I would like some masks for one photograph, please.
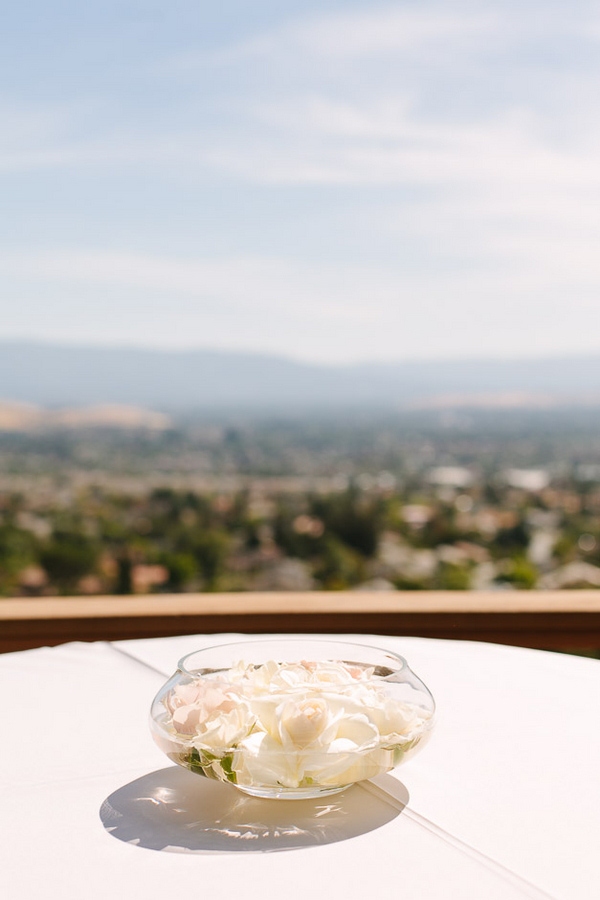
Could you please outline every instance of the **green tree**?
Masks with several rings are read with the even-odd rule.
[[[329,536],[325,541],[322,554],[313,574],[325,590],[341,590],[362,582],[364,575],[364,561],[360,554],[343,544],[340,540],[333,536]]]
[[[445,562],[441,562],[438,567],[434,577],[433,588],[441,590],[468,590],[471,585],[471,573],[468,566],[454,564]]]
[[[371,557],[375,554],[383,524],[383,506],[375,501],[367,501],[353,487],[343,494],[316,498],[313,502],[313,513],[324,522],[326,531],[335,536],[349,547],[357,551],[367,558]]]
[[[8,595],[14,593],[18,583],[18,575],[29,565],[34,564],[37,560],[37,554],[38,548],[36,539],[30,532],[20,529],[10,524],[0,526],[0,593]]]
[[[523,520],[521,520],[511,528],[500,529],[497,533],[494,540],[494,547],[502,556],[506,553],[521,553],[529,546],[530,536],[529,530]]]
[[[509,584],[518,589],[523,589],[527,590],[535,588],[539,575],[537,568],[526,557],[520,556],[511,560],[507,568],[507,571],[498,578],[498,582]]]
[[[40,553],[40,560],[41,564],[48,574],[51,583],[64,593],[72,593],[75,589],[79,580],[84,576],[93,573],[98,559],[98,548],[96,544],[82,534],[60,531],[54,533],[53,537],[44,545]]]
[[[161,558],[161,562],[167,569],[169,573],[169,580],[167,586],[169,590],[179,591],[186,590],[198,575],[198,562],[196,557],[189,553],[165,553]]]
[[[455,525],[455,509],[448,507],[440,507],[435,512],[431,519],[426,523],[421,531],[417,533],[414,543],[423,547],[434,548],[442,544],[452,544],[457,540],[464,536]]]
[[[222,573],[229,548],[229,539],[225,533],[217,531],[206,531],[196,535],[191,546],[191,554],[196,561],[201,572],[206,582],[206,589],[211,590],[216,589],[219,577]]]

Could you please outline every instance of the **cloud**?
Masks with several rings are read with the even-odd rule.
[[[423,49],[424,45],[451,39],[464,41],[497,27],[499,18],[495,12],[449,11],[443,6],[431,5],[425,8],[413,9],[385,6],[364,11],[340,12],[305,17],[291,21],[209,54],[187,54],[179,57],[179,64],[187,66],[212,62],[230,63],[247,58],[272,55],[283,56],[306,54],[329,59],[353,61],[400,51],[412,53]]]
[[[420,118],[411,110],[409,101],[403,97],[368,103],[338,103],[325,97],[297,97],[282,106],[258,107],[256,117],[272,127],[269,135],[237,149],[224,145],[210,152],[211,163],[253,180],[282,183],[368,185],[421,184],[450,186],[456,182],[476,184],[498,182],[515,184],[534,183],[596,186],[600,184],[600,166],[595,146],[588,149],[556,145],[544,135],[544,119],[524,110],[512,109],[497,115],[466,122],[436,121]]]
[[[583,271],[567,306],[555,302],[562,289],[556,277],[567,268],[565,256],[553,259],[557,246],[550,246],[545,263],[533,268],[520,262],[492,270],[487,266],[458,263],[458,254],[450,252],[446,266],[430,267],[361,265],[357,263],[329,264],[255,257],[211,259],[192,259],[94,250],[58,249],[0,256],[0,269],[7,284],[13,279],[30,284],[30,297],[36,295],[36,283],[44,285],[44,296],[58,299],[46,305],[44,314],[54,329],[61,320],[80,318],[86,303],[106,311],[104,321],[87,335],[101,334],[110,322],[132,323],[140,342],[193,345],[208,327],[217,343],[236,341],[243,347],[253,334],[258,349],[283,350],[293,348],[298,355],[313,358],[407,356],[462,355],[470,345],[482,352],[496,352],[509,335],[516,352],[549,351],[581,336],[581,317],[600,312],[597,292],[584,290],[591,271]],[[15,305],[13,319],[27,316],[27,301]],[[594,333],[587,331],[587,346],[596,342]],[[451,238],[450,226],[440,237]],[[577,248],[573,242],[566,254]],[[505,250],[514,255],[514,245]]]
[[[292,31],[299,43],[311,51],[324,55],[354,59],[366,56],[412,50],[426,42],[457,37],[462,39],[489,31],[497,22],[498,17],[493,13],[448,13],[447,8],[439,6],[425,9],[405,9],[394,7],[374,9],[368,11],[333,15],[316,19],[300,25]]]
[[[184,164],[191,168],[198,164],[201,148],[207,136],[202,133],[176,132],[169,134],[159,134],[142,126],[137,129],[115,129],[108,126],[94,128],[97,134],[84,133],[78,121],[81,111],[75,107],[70,110],[63,110],[60,116],[55,118],[51,111],[24,110],[18,115],[0,114],[0,119],[5,136],[0,143],[0,174],[23,171],[84,169],[91,170],[112,170],[142,165],[151,166],[155,169]]]
[[[335,320],[344,319],[357,321],[370,317],[375,309],[393,298],[393,274],[358,265],[340,267],[273,258],[249,257],[229,257],[221,259],[190,259],[106,251],[57,250],[0,255],[0,271],[5,277],[38,280],[45,283],[68,284],[76,287],[117,288],[123,291],[138,290],[155,297],[172,300],[181,297],[202,302],[222,302],[233,308],[254,310],[259,315],[279,312],[283,306],[291,319]],[[380,297],[379,303],[373,296],[378,290]]]

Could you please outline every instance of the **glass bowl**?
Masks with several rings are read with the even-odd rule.
[[[413,756],[423,745],[433,726],[435,706],[431,693],[400,656],[389,651],[360,644],[323,640],[280,639],[248,641],[212,646],[181,658],[176,673],[161,688],[151,706],[151,730],[156,743],[172,761],[205,777],[232,784],[249,795],[268,798],[301,799],[336,793],[355,783],[386,772]]]

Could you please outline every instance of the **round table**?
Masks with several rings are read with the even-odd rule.
[[[439,706],[436,730],[422,754],[395,771],[331,797],[312,801],[262,801],[170,765],[149,736],[147,716],[151,698],[183,654],[240,636],[206,635],[115,643],[71,644],[0,656],[3,723],[0,756],[2,851],[0,886],[10,900],[130,897],[158,900],[168,897],[247,898],[354,900],[391,894],[411,900],[510,900],[523,897],[586,900],[600,896],[600,661],[490,644],[365,635],[336,636],[398,651],[431,689]]]

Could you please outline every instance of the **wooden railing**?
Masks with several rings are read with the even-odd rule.
[[[0,652],[54,645],[70,641],[117,640],[218,632],[276,633],[372,633],[472,640],[554,649],[600,649],[600,590],[549,592],[339,592],[199,594],[53,598],[0,600]]]

